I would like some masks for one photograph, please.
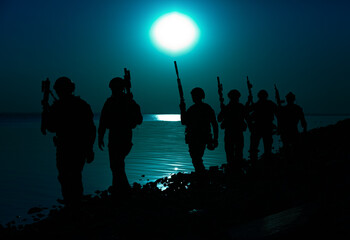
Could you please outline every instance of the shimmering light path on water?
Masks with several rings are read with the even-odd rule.
[[[164,121],[173,122],[180,121],[180,114],[149,114],[144,117],[145,121]]]

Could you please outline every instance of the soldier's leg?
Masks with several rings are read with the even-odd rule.
[[[76,153],[72,151],[57,151],[57,159],[58,179],[61,185],[61,190],[64,201],[68,204],[72,203],[77,202],[82,198],[83,194],[82,171],[84,166],[85,160],[84,155],[80,153]]]
[[[264,158],[263,173],[265,178],[269,178],[273,176],[274,170],[274,166],[272,156],[272,142],[273,144],[272,132],[268,132],[263,136],[264,152]]]
[[[237,133],[237,135],[235,139],[235,156],[236,160],[238,163],[240,168],[242,169],[243,165],[243,157],[244,139],[243,132],[239,132],[241,133]]]
[[[297,159],[294,156],[294,154],[297,148],[298,148],[299,136],[300,136],[298,131],[289,131],[287,137],[288,135],[287,141],[286,141],[284,150],[287,162],[285,163],[288,165],[292,164],[293,162],[294,164]]]
[[[131,144],[123,145],[115,145],[109,146],[109,150],[110,166],[112,173],[113,178],[112,181],[112,186],[113,190],[118,191],[127,191],[130,189],[130,185],[127,178],[125,170],[125,158],[131,150],[132,144],[130,143]]]
[[[225,134],[224,143],[225,141],[225,150],[227,162],[227,165],[228,171],[231,171],[233,166],[234,160],[234,144],[232,140],[230,135],[229,134]]]
[[[257,132],[253,131],[252,133],[251,131],[250,142],[250,148],[249,152],[250,154],[250,158],[252,165],[254,165],[258,159],[258,148],[261,137]]]
[[[268,132],[269,133],[264,134],[263,138],[264,150],[264,155],[266,158],[270,158],[272,153],[272,144],[273,142],[272,133]]]
[[[85,164],[85,157],[80,155],[75,158],[76,162],[72,170],[73,170],[73,174],[71,179],[72,179],[71,183],[73,186],[74,191],[73,189],[72,195],[74,200],[72,201],[80,201],[83,196],[83,190],[82,175],[82,171]]]
[[[205,172],[205,168],[204,166],[202,157],[203,157],[206,145],[207,144],[199,143],[189,143],[189,152],[192,159],[192,162],[196,173],[201,173]]]
[[[66,168],[62,166],[57,166],[58,172],[58,179],[60,183],[61,187],[61,192],[63,199],[65,202],[66,203],[71,202],[71,193],[72,191],[71,186],[69,181],[70,177],[69,176],[69,172],[67,172],[67,168]],[[61,165],[60,163],[59,165]]]
[[[243,155],[243,133],[237,132],[231,134],[231,145],[232,157],[232,161],[230,166],[231,170],[230,170],[233,175],[237,177],[241,176],[242,175],[242,171],[243,163],[242,165]]]

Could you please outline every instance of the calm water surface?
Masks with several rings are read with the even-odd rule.
[[[57,205],[56,199],[61,198],[60,187],[57,178],[57,172],[55,164],[55,148],[52,141],[53,133],[43,136],[40,131],[40,116],[34,115],[24,115],[12,116],[0,115],[0,224],[4,224],[20,216],[16,219],[28,218],[26,213],[31,207],[38,206],[50,208],[53,204]],[[126,159],[126,171],[130,183],[137,182],[143,184],[179,172],[190,172],[194,170],[192,165],[187,146],[184,141],[184,128],[179,121],[179,115],[159,115],[149,114],[144,116],[144,122],[134,130],[133,148]],[[105,190],[111,185],[112,177],[109,167],[108,150],[100,151],[95,143],[95,160],[90,164],[85,165],[83,173],[84,193],[91,194],[98,190]],[[213,151],[206,150],[204,157],[204,162],[206,167],[221,165],[226,162],[223,141],[223,130],[219,131],[219,147]],[[346,116],[308,116],[307,120],[310,128],[325,126],[346,118]],[[249,132],[246,132],[244,154],[247,158],[249,145]],[[279,136],[274,137],[274,149],[278,149],[280,143]],[[95,125],[98,126],[98,120]],[[107,135],[105,140],[107,144]]]

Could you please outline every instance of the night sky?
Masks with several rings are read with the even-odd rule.
[[[246,76],[248,75],[253,85],[254,100],[258,91],[264,88],[269,92],[269,98],[274,100],[274,83],[278,85],[282,98],[290,91],[295,93],[298,104],[302,106],[306,113],[350,113],[350,78],[350,1],[331,0],[327,1],[296,0],[292,1],[249,0],[239,1],[206,0],[194,1],[190,0],[160,1],[155,0],[141,1],[132,0],[120,1],[101,0],[95,1],[57,0],[1,0],[0,8],[0,112],[41,112],[41,81],[48,77],[54,82],[59,76],[67,76],[77,84],[75,93],[90,103],[94,112],[100,112],[104,102],[111,94],[108,84],[112,78],[123,75],[124,66],[131,71],[132,83],[132,91],[135,99],[140,105],[143,113],[179,113],[179,98],[173,61],[176,59],[185,94],[185,100],[188,107],[191,103],[190,90],[198,86],[203,88],[206,93],[205,101],[213,106],[215,110],[219,111],[216,76],[220,76],[223,85],[226,103],[228,91],[236,87],[242,94],[241,103],[247,100]],[[192,50],[180,55],[170,55],[157,49],[150,39],[150,30],[153,23],[159,16],[175,10],[191,17],[197,24],[200,30],[199,40]]]

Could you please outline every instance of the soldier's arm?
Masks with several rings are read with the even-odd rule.
[[[86,162],[89,163],[93,162],[95,154],[94,155],[93,146],[94,145],[96,138],[96,127],[94,121],[94,115],[91,108],[89,104],[86,103],[87,122],[86,131],[86,141],[87,145],[86,146]]]
[[[281,105],[277,105],[276,103],[272,102],[273,106],[274,116],[274,118],[276,121],[277,132],[279,133],[281,127],[280,126],[280,111]]]
[[[46,113],[45,118],[46,129],[50,132],[56,132],[57,128],[57,123],[58,119],[57,112],[57,107],[55,103],[51,106],[48,106],[47,109]]]
[[[220,113],[218,115],[217,119],[220,123],[221,122],[224,120],[225,116],[226,107],[224,104],[223,107],[221,109]]]
[[[278,114],[279,108],[278,110],[278,105],[272,101],[271,102],[271,103],[273,111],[274,117],[276,117],[277,120],[278,118]]]
[[[304,113],[301,107],[300,109],[300,118],[302,129],[303,127],[304,132],[307,132],[307,124]]]
[[[214,139],[216,142],[218,139],[218,124],[216,119],[214,110],[212,108],[211,112],[212,110],[211,117],[211,124],[213,129],[213,133]]]
[[[187,125],[187,114],[188,116],[186,109],[185,104],[180,103],[180,107],[181,115],[180,113],[181,123],[183,125]]]
[[[249,113],[253,111],[254,111],[254,110],[256,103],[250,102],[252,101],[247,101],[247,104],[246,102],[245,106],[247,113]]]
[[[271,101],[273,106],[274,114],[277,115],[278,114],[278,110],[279,108],[277,104],[272,101]]]
[[[136,121],[137,125],[139,125],[143,122],[143,118],[140,107],[135,101],[135,107],[136,117]]]
[[[104,136],[107,128],[106,121],[106,102],[102,109],[100,117],[99,125],[98,130],[98,145],[101,150],[103,150],[104,146]]]
[[[89,123],[88,130],[89,128],[89,139],[88,139],[90,147],[93,148],[94,143],[96,139],[96,127],[94,121],[94,115],[90,106],[89,104],[88,107]]]
[[[249,118],[249,113],[248,108],[244,105],[242,103],[243,108],[242,106],[243,110],[242,109],[243,114],[243,117],[246,122],[248,122]]]

